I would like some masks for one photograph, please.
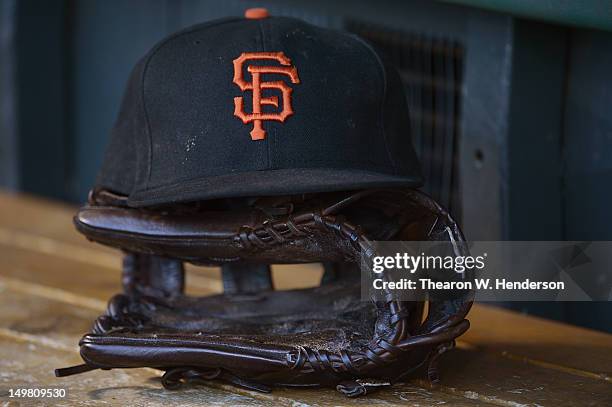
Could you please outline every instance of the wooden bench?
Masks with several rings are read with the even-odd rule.
[[[296,390],[281,389],[269,394],[257,393],[218,383],[188,386],[176,392],[164,390],[159,381],[159,372],[149,369],[97,371],[62,379],[54,378],[53,369],[80,363],[77,345],[79,339],[105,307],[106,300],[119,291],[120,256],[118,252],[87,241],[72,228],[73,207],[26,196],[0,193],[0,405],[8,406],[42,402],[8,397],[9,388],[58,387],[67,388],[67,398],[63,400],[42,400],[43,404],[160,406],[179,405],[400,405],[437,406],[441,405],[562,406],[612,406],[612,335],[597,332],[526,316],[480,304],[475,305],[469,317],[473,327],[459,340],[457,349],[441,359],[441,384],[433,389],[424,379],[416,379],[358,400],[347,399],[331,389]],[[312,266],[287,266],[274,269],[275,284],[281,289],[316,284],[321,270]],[[221,291],[218,269],[187,268],[188,293],[207,294]]]

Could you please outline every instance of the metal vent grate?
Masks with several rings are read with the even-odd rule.
[[[420,158],[425,178],[424,191],[428,193],[456,216],[460,214],[458,190],[458,156],[460,112],[464,51],[462,46],[453,40],[444,39],[387,28],[363,22],[349,21],[345,23],[345,29],[358,35],[367,40],[380,50],[398,68],[404,85],[411,118],[413,142]]]

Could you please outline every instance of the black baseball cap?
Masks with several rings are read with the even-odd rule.
[[[382,187],[418,187],[422,182],[418,161],[411,142],[408,108],[398,74],[367,42],[352,34],[315,26],[294,18],[268,16],[265,9],[250,9],[244,17],[216,20],[183,30],[161,41],[137,63],[130,76],[118,117],[95,186],[128,196],[128,204],[135,207],[219,198],[297,194]]]

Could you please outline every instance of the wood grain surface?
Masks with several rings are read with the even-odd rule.
[[[473,327],[460,340],[456,349],[441,360],[441,385],[432,388],[425,380],[416,379],[359,399],[348,399],[331,389],[294,390],[281,388],[270,394],[261,394],[218,383],[188,386],[179,391],[164,391],[159,381],[160,372],[150,369],[96,371],[61,379],[53,377],[53,369],[79,363],[77,343],[82,334],[88,331],[92,322],[103,310],[108,299],[119,291],[120,257],[118,252],[89,242],[72,229],[72,218],[75,208],[26,196],[0,193],[0,406],[27,405],[132,405],[136,406],[179,405],[286,405],[297,406],[320,405],[361,405],[462,406],[485,405],[515,406],[612,406],[612,335],[592,331],[523,315],[481,304],[476,304],[469,317]],[[276,288],[284,289],[316,285],[321,275],[320,267],[313,265],[275,267],[273,271]],[[207,295],[221,290],[219,269],[189,266],[187,277],[188,293],[196,295]],[[31,400],[8,398],[8,389],[25,387],[62,387],[67,389],[67,398],[52,400]]]

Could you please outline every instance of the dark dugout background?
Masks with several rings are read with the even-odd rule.
[[[378,45],[399,66],[412,113],[413,139],[421,158],[427,180],[425,191],[449,208],[462,225],[468,240],[612,240],[612,109],[612,6],[563,3],[559,6],[500,0],[488,3],[489,10],[477,8],[482,2],[467,0],[447,2],[419,1],[337,1],[311,0],[273,1],[143,0],[0,0],[0,187],[78,203],[84,201],[95,176],[131,67],[160,38],[185,26],[218,17],[242,14],[247,7],[264,6],[273,14],[297,16],[315,24],[354,31]],[[510,303],[501,305],[533,314],[612,332],[612,308],[609,302],[585,303]]]

